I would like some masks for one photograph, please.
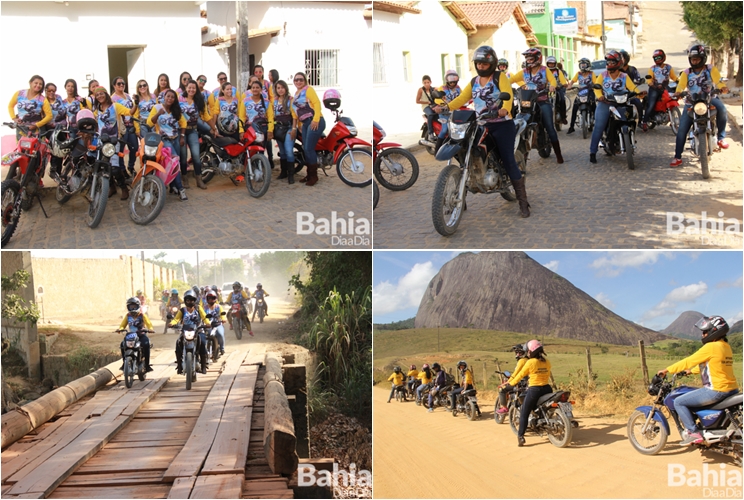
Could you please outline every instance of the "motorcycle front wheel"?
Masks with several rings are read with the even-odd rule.
[[[582,133],[582,137],[583,139],[587,139],[588,135],[589,127],[588,119],[586,110],[581,112]]]
[[[419,173],[419,166],[417,161],[413,154],[402,148],[389,148],[382,151],[378,156],[374,163],[374,173],[375,177],[380,184],[386,188],[393,191],[401,191],[410,188],[417,180]]]
[[[432,199],[432,218],[436,231],[443,236],[450,236],[455,233],[461,221],[465,199],[462,200],[460,206],[457,206],[458,193],[462,175],[462,171],[460,167],[456,165],[448,165],[441,172],[436,182]]]
[[[498,413],[499,405],[498,401],[497,401],[494,406],[494,419],[497,424],[503,424],[505,421],[508,413]]]
[[[709,143],[710,139],[707,132],[699,135],[700,139],[698,142],[698,149],[702,172],[703,179],[708,179],[710,175],[708,159],[708,155]]]
[[[552,151],[552,146],[550,142],[547,130],[541,127],[540,131],[538,133],[538,153],[540,157],[545,158],[549,158]]]
[[[569,419],[561,409],[556,409],[549,413],[548,414],[548,420],[554,428],[548,428],[548,440],[555,446],[561,448],[568,446],[571,443],[573,428]]]
[[[61,206],[71,199],[72,195],[65,192],[64,188],[62,183],[59,183],[55,190],[55,198]]]
[[[364,187],[372,184],[372,152],[367,148],[354,148],[348,150],[340,156],[336,164],[337,173],[340,179],[349,186],[356,187]]]
[[[202,172],[201,174],[202,180],[205,184],[211,181],[214,177],[219,167],[219,160],[215,154],[207,150],[200,152],[200,161],[202,165]]]
[[[130,217],[136,224],[143,225],[148,224],[157,218],[164,206],[166,197],[166,190],[164,182],[157,176],[153,174],[149,174],[143,176],[134,188],[130,196],[129,206],[130,210]]]
[[[127,357],[127,358],[124,364],[124,374],[125,384],[127,388],[131,388],[133,384],[134,374],[131,357]]]
[[[633,145],[631,141],[631,137],[630,132],[622,132],[623,140],[625,147],[625,151],[628,168],[633,171],[635,168],[633,155],[634,151]]]
[[[192,384],[192,376],[194,373],[194,369],[193,362],[194,364],[193,356],[193,352],[186,352],[185,355],[184,371],[186,376],[186,389],[190,391]]]
[[[96,228],[100,223],[106,208],[108,197],[110,180],[106,178],[99,172],[94,178],[93,184],[91,187],[91,192],[95,191],[95,196],[90,199],[86,221],[88,226],[91,228]]]
[[[512,431],[515,435],[518,435],[519,424],[520,414],[520,407],[516,406],[509,407],[509,417],[510,427]]]
[[[245,176],[246,184],[249,194],[255,198],[260,198],[268,191],[271,179],[271,167],[268,159],[264,154],[258,153],[249,158],[248,163],[248,169]]]
[[[678,132],[680,119],[681,117],[681,113],[678,107],[674,107],[670,109],[670,125],[675,136]]]
[[[21,188],[19,182],[14,179],[9,179],[1,182],[0,194],[2,217],[2,247],[6,245],[16,230],[22,209],[19,208],[18,213],[14,215],[14,210],[16,198],[20,195]]]
[[[237,339],[240,340],[242,339],[242,331],[243,327],[242,322],[242,318],[234,318],[233,321],[233,326],[236,336]]]
[[[377,182],[375,181],[373,184],[373,209],[375,209],[379,202],[380,192]]]
[[[628,421],[627,428],[627,435],[631,444],[639,453],[647,455],[654,455],[659,453],[665,446],[668,436],[668,432],[662,423],[652,419],[644,433],[643,428],[647,419],[647,415],[636,409],[631,415]]]

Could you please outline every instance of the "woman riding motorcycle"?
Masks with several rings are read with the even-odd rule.
[[[703,387],[678,397],[674,401],[674,406],[687,432],[680,444],[689,445],[703,443],[704,439],[696,427],[694,418],[690,408],[697,408],[712,405],[738,393],[739,389],[733,368],[733,352],[726,336],[729,330],[729,324],[720,316],[702,317],[694,326],[701,331],[703,347],[690,356],[658,372],[658,376],[665,376],[668,372],[673,374],[681,372],[697,366],[701,375]]]
[[[184,307],[181,308],[173,319],[170,324],[171,327],[177,326],[179,322],[183,322],[184,326],[195,328],[202,324],[210,324],[205,312],[201,305],[197,305],[198,300],[196,294],[193,290],[188,290],[184,295]],[[201,363],[202,369],[201,373],[205,374],[207,370],[207,361],[206,340],[203,332],[200,332],[197,337],[198,339],[196,347],[201,357]],[[179,336],[176,342],[175,352],[177,360],[177,373],[182,375],[182,357],[183,351],[182,336]]]
[[[429,365],[425,363],[422,366],[422,370],[418,373],[417,378],[421,380],[421,384],[416,390],[416,400],[419,401],[423,398],[421,394],[425,387],[426,387],[432,382],[433,374]]]
[[[393,372],[387,380],[392,382],[392,386],[390,394],[387,403],[390,403],[395,391],[400,389],[404,384],[405,377],[401,370],[400,366],[395,366]]]
[[[457,395],[468,390],[474,389],[474,381],[472,371],[468,368],[467,363],[463,360],[458,362],[457,367],[460,373],[461,379],[460,387],[457,388],[451,391],[449,396],[452,404],[452,410],[455,411]]]
[[[449,103],[455,99],[462,93],[462,89],[458,86],[459,80],[459,75],[455,70],[449,69],[445,74],[445,84],[437,89],[445,95],[443,99],[445,103]],[[435,154],[447,138],[449,127],[448,128],[449,122],[444,122],[437,138],[435,148]]]
[[[206,293],[206,302],[207,304],[204,308],[205,314],[212,314],[212,321],[220,321],[220,325],[215,328],[217,328],[216,335],[220,349],[220,355],[224,354],[225,337],[224,332],[224,326],[226,313],[217,302],[217,293],[210,289]]]
[[[407,377],[407,385],[409,392],[413,391],[415,381],[418,377],[419,372],[416,368],[416,365],[410,365],[410,368],[406,375]]]
[[[565,97],[566,87],[568,83],[563,70],[557,66],[557,59],[553,56],[546,57],[546,66],[552,73],[554,77],[559,84],[556,89],[556,95],[555,104],[559,113],[563,118],[562,124],[567,124],[565,104]]]
[[[515,391],[515,386],[508,384],[499,389],[499,407],[497,413],[501,414],[508,413],[507,402],[507,395]],[[526,345],[518,344],[511,349],[515,352],[515,359],[517,360],[517,364],[513,372],[514,373],[519,372],[527,361],[525,354]]]
[[[579,70],[569,83],[568,88],[570,89],[574,83],[578,83],[579,90],[586,87],[590,88],[589,98],[592,104],[592,111],[594,111],[596,104],[594,98],[594,93],[592,89],[593,81],[593,74],[591,70],[591,64],[590,60],[586,58],[583,58],[578,61]],[[575,130],[575,124],[579,108],[578,94],[574,101],[571,122],[567,134],[572,134]]]
[[[509,100],[504,101],[497,117],[486,119],[485,129],[494,141],[495,145],[514,187],[519,204],[522,217],[530,217],[529,204],[527,197],[524,178],[516,163],[514,156],[514,147],[516,135],[516,130],[510,113],[512,109],[513,99],[512,90],[508,79],[505,74],[496,71],[497,59],[494,49],[489,46],[481,46],[474,52],[473,59],[478,75],[472,79],[457,98],[447,104],[449,110],[455,110],[464,105],[472,98],[477,115],[483,115],[492,112],[491,106],[500,93],[505,92],[511,96]],[[479,148],[474,152],[476,161],[487,161],[479,154],[483,151]],[[434,111],[438,113],[442,111],[442,106],[435,106]],[[498,74],[498,80],[494,77]]]
[[[669,80],[677,82],[678,78],[674,71],[673,67],[669,64],[665,64],[666,56],[664,51],[660,49],[654,51],[652,57],[654,61],[655,65],[649,68],[648,75],[652,77],[650,81],[646,107],[644,115],[644,119],[651,117],[656,103],[662,95],[664,90],[668,90]],[[644,120],[643,128],[646,131],[648,126]]]
[[[622,48],[619,52],[623,60],[621,71],[627,74],[633,82],[637,86],[645,83],[645,79],[641,77],[636,67],[629,65],[630,59],[630,54]],[[639,122],[645,124],[643,121],[644,117],[642,103],[639,97],[634,97],[628,101],[636,108],[638,116]],[[642,127],[644,131],[647,131],[647,127]]]
[[[434,373],[435,371],[434,387],[430,390],[428,400],[428,411],[429,413],[433,412],[433,396],[443,389],[446,385],[446,376],[444,370],[443,371],[438,363],[434,363],[432,366]]]
[[[233,292],[229,294],[225,302],[229,306],[238,301],[241,301],[241,313],[246,326],[249,330],[249,334],[252,338],[254,336],[248,316],[245,304],[251,297],[250,293],[243,289],[242,284],[237,281],[233,283]],[[228,315],[230,329],[233,329],[232,320],[231,315]]]
[[[139,338],[147,373],[153,371],[150,362],[150,341],[146,334],[147,332],[154,333],[153,327],[147,315],[142,311],[140,301],[136,296],[128,299],[126,305],[128,313],[123,319],[119,327],[120,330],[127,329],[132,333],[137,333]],[[123,363],[124,361],[125,344],[123,339],[120,346]],[[124,370],[124,362],[120,369]]]

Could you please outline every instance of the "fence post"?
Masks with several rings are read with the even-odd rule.
[[[644,380],[644,384],[647,386],[649,385],[648,368],[647,368],[645,351],[644,342],[643,340],[639,340],[639,349]]]
[[[591,357],[590,348],[586,347],[586,351],[587,369],[588,385],[591,385],[593,381],[592,370]]]
[[[484,375],[483,382],[483,386],[484,390],[487,389],[487,385],[488,381],[486,366],[486,362],[483,362],[483,377]]]

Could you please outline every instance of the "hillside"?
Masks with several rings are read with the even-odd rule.
[[[415,328],[446,326],[453,328],[471,328],[517,332],[538,336],[545,335],[554,337],[624,345],[636,345],[641,338],[648,344],[668,337],[618,316],[564,278],[541,265],[522,252],[482,252],[478,254],[463,253],[444,265],[430,282],[422,298],[416,317]]]
[[[694,325],[705,315],[696,311],[685,311],[666,328],[660,332],[661,333],[678,338],[693,340],[700,340],[700,331]]]

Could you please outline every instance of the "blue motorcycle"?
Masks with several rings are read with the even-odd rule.
[[[662,406],[666,408],[673,419],[679,433],[683,438],[685,431],[674,405],[675,399],[698,388],[687,386],[674,387],[676,380],[684,375],[680,373],[674,375],[669,383],[665,377],[654,376],[647,392],[655,398],[652,406],[640,406],[631,414],[627,426],[627,432],[630,443],[638,452],[648,455],[658,454],[664,447],[670,432],[669,422],[661,411]],[[694,409],[697,427],[704,439],[703,443],[695,445],[702,450],[707,449],[733,457],[735,464],[742,466],[742,394],[740,393],[729,397],[714,405]]]

